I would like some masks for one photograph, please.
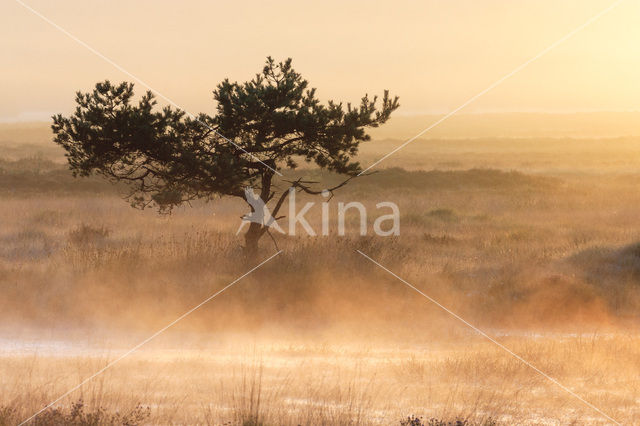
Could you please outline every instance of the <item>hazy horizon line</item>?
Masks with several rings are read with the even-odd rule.
[[[597,114],[627,114],[640,113],[640,109],[628,110],[611,110],[585,109],[583,110],[491,110],[462,112],[455,115],[459,116],[498,115],[526,114],[533,115],[556,115]],[[43,113],[24,113],[25,117],[17,116],[10,116],[0,117],[0,124],[35,124],[48,122],[52,116],[60,112]],[[446,115],[449,111],[418,111],[404,112],[398,111],[395,116],[405,118],[409,117],[432,116]],[[39,117],[32,117],[37,114]]]

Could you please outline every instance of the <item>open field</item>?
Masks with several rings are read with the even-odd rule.
[[[336,202],[359,200],[375,218],[378,201],[397,202],[401,212],[401,236],[390,238],[358,235],[358,216],[347,216],[347,236],[338,236],[332,227],[328,237],[276,236],[282,254],[56,405],[68,415],[72,402],[83,399],[85,414],[99,408],[153,424],[398,424],[410,415],[447,420],[461,418],[479,424],[606,424],[610,421],[355,252],[362,251],[491,336],[619,422],[631,425],[640,415],[640,349],[636,315],[640,306],[640,230],[637,222],[640,193],[633,142],[621,142],[607,155],[597,148],[614,142],[591,140],[591,149],[571,157],[569,150],[541,142],[537,155],[527,142],[482,141],[472,150],[472,141],[419,145],[421,164],[400,164],[412,170],[390,169],[357,180],[342,189],[330,203],[331,227],[336,223]],[[35,158],[33,149],[2,162],[0,218],[1,353],[0,367],[0,424],[16,424],[248,270],[240,249],[242,238],[234,233],[246,208],[241,202],[225,199],[178,209],[170,216],[132,209],[118,197],[120,190],[96,179],[74,182],[54,154]],[[383,141],[363,152],[365,164],[385,149]],[[307,177],[335,183],[338,177],[307,170]],[[261,241],[263,259],[277,251],[267,237]],[[307,215],[313,228],[320,229],[318,206]],[[48,412],[39,421],[58,423],[64,414]],[[530,166],[506,167],[516,157],[530,161]]]
[[[640,25],[640,1],[608,0],[476,0],[271,2],[18,0],[0,2],[2,66],[0,93],[0,426],[525,426],[640,425]]]
[[[272,338],[268,344],[257,334],[234,337],[243,344],[221,343],[217,335],[203,336],[200,342],[177,338],[172,345],[156,345],[126,359],[77,392],[69,401],[82,399],[90,411],[99,406],[109,412],[132,413],[139,402],[150,409],[149,423],[158,424],[276,424],[280,425],[363,424],[399,425],[401,420],[413,414],[428,419],[466,419],[475,424],[557,424],[609,424],[602,417],[494,345],[470,336],[436,343],[428,340],[399,342],[385,347],[381,342],[353,343],[320,337],[305,339],[305,344]],[[549,336],[544,337],[524,336],[500,336],[502,342],[619,421],[631,425],[640,414],[638,407],[638,338],[629,336]],[[90,347],[68,349],[65,356],[43,348],[38,356],[5,355],[0,366],[4,392],[10,395],[4,403],[19,408],[6,419],[7,425],[25,418],[76,384],[78,380],[103,367],[119,351],[94,350],[93,355],[86,354]],[[176,348],[188,341],[189,350]]]

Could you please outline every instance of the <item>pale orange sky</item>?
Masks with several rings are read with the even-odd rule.
[[[448,112],[612,3],[608,0],[526,0],[343,1],[306,2],[300,1],[239,2],[187,1],[24,1],[191,112],[212,112],[211,91],[221,79],[246,80],[259,71],[267,54],[279,59],[293,57],[295,66],[325,98],[355,102],[364,92],[381,93],[386,87],[402,98],[399,114]],[[465,109],[464,112],[515,111],[640,110],[640,1],[629,0]],[[75,90],[89,90],[95,82],[108,78],[113,81],[132,80],[12,0],[0,3],[0,47],[2,62],[0,78],[0,121],[47,119],[53,112],[71,112]]]

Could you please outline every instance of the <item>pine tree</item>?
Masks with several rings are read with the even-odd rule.
[[[262,71],[251,80],[243,83],[222,81],[212,93],[217,106],[215,115],[199,114],[196,118],[178,109],[167,107],[158,110],[153,94],[147,91],[137,103],[132,102],[135,85],[126,82],[116,85],[106,81],[97,84],[91,93],[77,93],[75,112],[67,118],[57,114],[53,118],[54,141],[65,149],[70,168],[75,176],[101,175],[115,182],[125,182],[130,190],[126,197],[135,208],[154,206],[161,212],[169,212],[174,207],[194,199],[211,199],[218,196],[235,196],[245,199],[245,187],[250,186],[258,189],[260,198],[266,203],[273,200],[277,204],[270,210],[275,217],[288,193],[288,188],[277,197],[272,187],[274,176],[284,169],[295,169],[299,160],[317,164],[320,168],[354,177],[361,171],[360,165],[352,160],[361,142],[371,140],[365,129],[384,124],[399,105],[397,97],[391,98],[386,90],[378,107],[376,96],[372,99],[365,95],[357,107],[331,101],[323,105],[317,98],[316,92],[292,67],[291,59],[277,63],[269,56]],[[256,254],[259,239],[268,231],[268,227],[252,222],[245,236],[245,248],[249,254]],[[291,186],[313,194],[320,193],[299,179],[290,182]]]

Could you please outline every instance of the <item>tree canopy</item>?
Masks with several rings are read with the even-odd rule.
[[[380,101],[365,95],[358,106],[331,101],[324,104],[316,96],[316,90],[292,68],[292,59],[277,63],[269,56],[262,70],[250,81],[239,83],[225,79],[212,91],[216,106],[215,115],[201,114],[194,116],[173,107],[158,108],[154,95],[149,90],[135,103],[134,98],[134,84],[126,82],[116,84],[106,81],[98,83],[91,93],[77,93],[75,112],[69,116],[54,115],[53,122],[54,141],[65,149],[70,168],[75,176],[85,176],[95,173],[117,182],[126,182],[131,191],[126,198],[138,209],[154,205],[161,211],[169,211],[172,207],[194,199],[207,199],[223,195],[245,197],[244,186],[259,188],[261,197],[266,203],[273,198],[271,182],[275,174],[284,168],[295,169],[300,161],[315,163],[318,167],[354,177],[362,168],[352,159],[361,143],[370,139],[365,128],[380,126],[387,121],[393,111],[399,107],[398,98],[391,98],[387,90]],[[258,238],[264,231],[253,229]]]

